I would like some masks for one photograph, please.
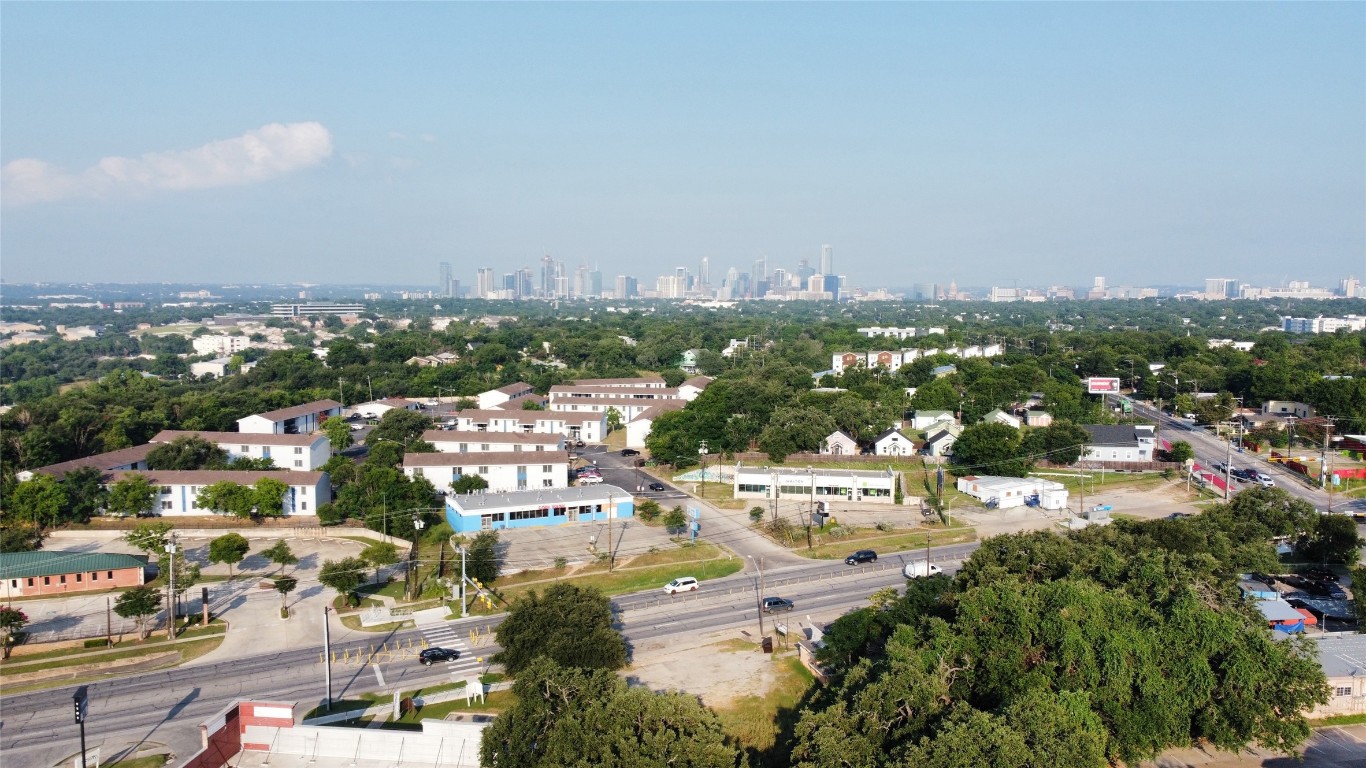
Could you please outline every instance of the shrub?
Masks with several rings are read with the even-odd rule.
[[[891,532],[894,530],[894,526],[890,523],[884,522],[879,522],[875,524],[876,531],[885,532]]]
[[[753,506],[749,512],[749,516],[752,522],[757,524],[763,519],[765,512],[764,508],[760,506]]]
[[[567,566],[567,558],[563,557],[556,557],[554,561],[554,568],[558,570],[564,570]]]

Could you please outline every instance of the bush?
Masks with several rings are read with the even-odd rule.
[[[759,523],[763,518],[765,514],[764,508],[760,506],[755,506],[750,509],[749,514],[752,523]]]
[[[657,519],[662,513],[662,509],[658,502],[651,500],[647,500],[640,503],[636,510],[637,517],[646,523],[650,523]]]
[[[88,649],[95,648],[102,648],[107,646],[107,640],[103,638],[98,638],[96,639],[90,639],[83,642],[83,647]]]
[[[337,525],[344,522],[347,518],[347,513],[330,502],[317,507],[316,516],[320,525],[325,526]]]
[[[554,568],[558,570],[564,570],[567,566],[567,558],[563,557],[556,557],[554,561]]]
[[[766,527],[769,532],[776,539],[791,544],[794,536],[794,528],[790,521],[781,518],[769,522]]]
[[[890,523],[884,522],[879,522],[875,524],[876,531],[885,532],[891,532],[894,530],[894,526]]]

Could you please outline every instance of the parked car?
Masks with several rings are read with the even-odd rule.
[[[1316,580],[1338,582],[1340,577],[1331,571],[1321,568],[1310,568],[1303,571],[1302,575]]]
[[[845,559],[846,565],[853,565],[877,561],[877,552],[865,549],[854,552]]]
[[[666,487],[663,483],[657,482],[653,482],[648,485],[648,489],[651,491],[665,491]]]
[[[586,443],[582,440],[575,440],[572,445],[577,448],[582,448],[586,446]]]
[[[460,654],[458,650],[439,647],[431,647],[421,651],[418,656],[420,662],[425,666],[430,666],[435,663],[455,660],[459,658]]]
[[[1264,473],[1258,472],[1256,474],[1256,482],[1263,487],[1275,487],[1275,482],[1270,476]]]
[[[773,613],[791,611],[794,607],[793,601],[785,598],[777,597],[765,597],[762,602],[762,610],[766,613]]]
[[[922,560],[909,562],[903,567],[903,576],[909,579],[914,578],[925,577],[943,573],[940,567]]]
[[[673,595],[680,592],[695,591],[699,588],[699,582],[695,577],[688,576],[676,578],[665,585],[663,589],[666,594]]]
[[[360,431],[364,429],[366,425],[355,423],[349,425],[350,431]]]
[[[635,449],[625,448],[620,451],[620,456],[636,456],[640,455],[640,451]]]
[[[602,484],[604,481],[600,475],[585,475],[578,478],[579,485],[591,485]]]

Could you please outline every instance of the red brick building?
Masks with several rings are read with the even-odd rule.
[[[52,551],[0,553],[0,589],[5,597],[63,594],[139,586],[145,583],[147,557],[122,554],[90,553]]]

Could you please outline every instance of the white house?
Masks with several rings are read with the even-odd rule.
[[[403,472],[411,478],[424,477],[441,493],[451,493],[451,485],[465,474],[478,475],[489,484],[488,491],[496,493],[545,488],[568,488],[569,453],[565,451],[547,451],[491,452],[461,453],[409,453],[404,455]]]
[[[170,443],[181,437],[197,437],[213,444],[227,452],[230,458],[270,459],[278,468],[291,470],[310,471],[317,470],[331,458],[331,443],[326,434],[265,434],[222,432],[164,430],[153,437],[150,442],[156,444]]]
[[[198,493],[206,487],[221,482],[230,482],[249,487],[265,477],[285,483],[288,487],[282,502],[283,515],[314,516],[319,505],[331,502],[331,485],[326,472],[274,471],[166,470],[148,470],[137,473],[120,471],[107,474],[103,481],[107,487],[132,474],[141,474],[160,490],[155,502],[154,514],[165,516],[184,516],[217,514],[212,510],[200,508],[197,504]]]
[[[359,404],[354,408],[355,412],[367,418],[374,419],[382,418],[388,412],[394,410],[404,410],[415,411],[420,410],[419,402],[399,397],[393,397]]]
[[[952,411],[942,410],[919,410],[913,413],[911,421],[910,428],[915,431],[923,431],[938,422],[946,420],[952,422],[956,422],[956,417]]]
[[[331,417],[341,415],[343,408],[342,403],[327,399],[245,417],[237,420],[238,432],[262,434],[307,434],[318,430],[321,422]]]
[[[817,467],[802,469],[793,467],[737,467],[733,481],[733,496],[738,499],[772,499],[776,497],[780,499],[805,500],[814,503],[824,501],[860,501],[893,504],[895,500],[895,489],[899,480],[899,473],[886,470],[854,470]]]
[[[982,417],[982,423],[997,423],[1006,425],[1018,430],[1021,428],[1021,419],[1000,409],[994,409]]]
[[[1265,402],[1262,406],[1261,413],[1266,414],[1276,415],[1284,417],[1307,418],[1314,416],[1314,410],[1312,406],[1300,402],[1271,400]]]
[[[1091,435],[1081,460],[1107,463],[1144,462],[1153,461],[1155,439],[1154,430],[1151,425],[1081,425]]]
[[[908,456],[914,454],[915,450],[914,442],[896,429],[889,429],[873,440],[874,454],[885,456]]]
[[[231,358],[227,357],[219,357],[211,360],[196,362],[190,364],[190,373],[192,377],[199,378],[205,376],[213,378],[222,378],[228,374]]]
[[[928,434],[922,449],[925,454],[937,457],[949,456],[952,452],[952,447],[958,436],[955,431],[945,427]]]
[[[524,382],[518,382],[483,392],[476,396],[478,408],[486,410],[492,409],[508,401],[528,395],[534,394],[534,389],[531,385]]]
[[[698,397],[714,379],[707,376],[694,376],[681,384],[678,388],[678,392],[681,399],[690,402]]]
[[[956,489],[983,502],[996,499],[1001,509],[1024,506],[1029,497],[1037,497],[1041,508],[1053,510],[1066,509],[1069,491],[1060,483],[1035,477],[966,476],[958,479]]]
[[[818,453],[826,455],[859,455],[859,449],[857,441],[851,436],[841,430],[836,430],[823,440]]]
[[[1034,409],[1025,410],[1024,422],[1028,427],[1045,427],[1050,426],[1053,422],[1053,416],[1046,411]]]

